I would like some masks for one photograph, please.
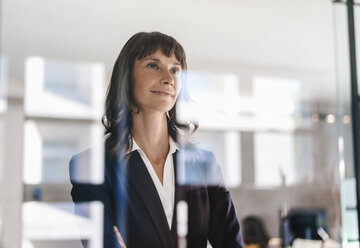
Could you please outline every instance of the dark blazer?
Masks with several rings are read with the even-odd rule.
[[[188,223],[187,248],[206,248],[208,239],[213,248],[243,248],[243,244],[238,221],[230,195],[223,184],[221,172],[212,153],[199,149],[196,156],[190,159],[181,155],[180,150],[173,154],[176,181],[175,188],[175,204],[172,228],[170,229],[157,191],[143,161],[138,152],[134,151],[126,156],[127,162],[123,161],[117,162],[105,156],[105,176],[103,184],[96,185],[77,183],[75,172],[81,161],[88,161],[90,149],[73,157],[70,162],[70,176],[73,187],[71,193],[74,202],[101,201],[104,205],[104,247],[119,247],[113,228],[116,224],[128,248],[178,248],[176,214],[176,203],[182,199],[188,203]],[[181,158],[181,169],[177,159]],[[87,246],[84,240],[82,245]],[[76,211],[80,210],[75,206]]]

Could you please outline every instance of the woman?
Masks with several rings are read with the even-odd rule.
[[[115,63],[107,94],[105,114],[103,120],[106,138],[105,145],[105,179],[102,185],[77,184],[72,178],[73,187],[72,194],[74,202],[99,200],[103,202],[105,210],[104,237],[104,247],[162,247],[167,248],[178,247],[177,214],[177,202],[184,200],[187,204],[188,223],[186,239],[188,247],[206,247],[208,239],[214,248],[243,247],[238,220],[229,194],[223,185],[221,173],[212,154],[189,145],[181,146],[178,139],[180,131],[189,131],[191,127],[176,122],[176,101],[179,95],[186,97],[186,90],[182,87],[184,71],[187,67],[185,53],[182,47],[174,38],[158,32],[145,33],[145,32],[134,34],[125,45]],[[70,163],[70,172],[75,171],[80,161],[85,161],[83,156],[89,156],[87,151],[73,157]],[[177,171],[182,171],[182,181],[178,181]],[[192,176],[193,180],[187,180],[184,174]],[[176,163],[179,157],[183,158],[181,163]]]

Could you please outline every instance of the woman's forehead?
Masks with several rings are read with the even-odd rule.
[[[169,56],[165,55],[161,50],[162,49],[158,49],[157,51],[148,55],[141,59],[138,60],[142,61],[145,61],[152,60],[156,62],[167,62],[169,63],[181,65],[180,61],[176,58],[175,53],[173,53]]]

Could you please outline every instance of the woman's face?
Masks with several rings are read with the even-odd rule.
[[[165,56],[159,49],[158,51],[142,59],[135,61],[132,72],[133,86],[133,96],[141,111],[156,111],[165,113],[173,107],[175,103],[181,87],[181,65],[173,53],[170,57]]]

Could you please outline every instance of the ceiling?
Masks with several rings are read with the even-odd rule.
[[[24,60],[29,56],[39,56],[72,60],[104,62],[109,71],[122,46],[131,35],[139,31],[150,31],[157,30],[173,36],[183,45],[187,53],[190,69],[236,73],[246,81],[246,77],[255,74],[296,77],[303,81],[303,97],[314,99],[335,99],[335,67],[333,19],[333,5],[331,0],[208,0],[156,0],[150,1],[120,0],[50,0],[2,0],[2,35],[1,46],[4,54],[8,57],[10,66],[10,76],[14,82],[21,83]]]

